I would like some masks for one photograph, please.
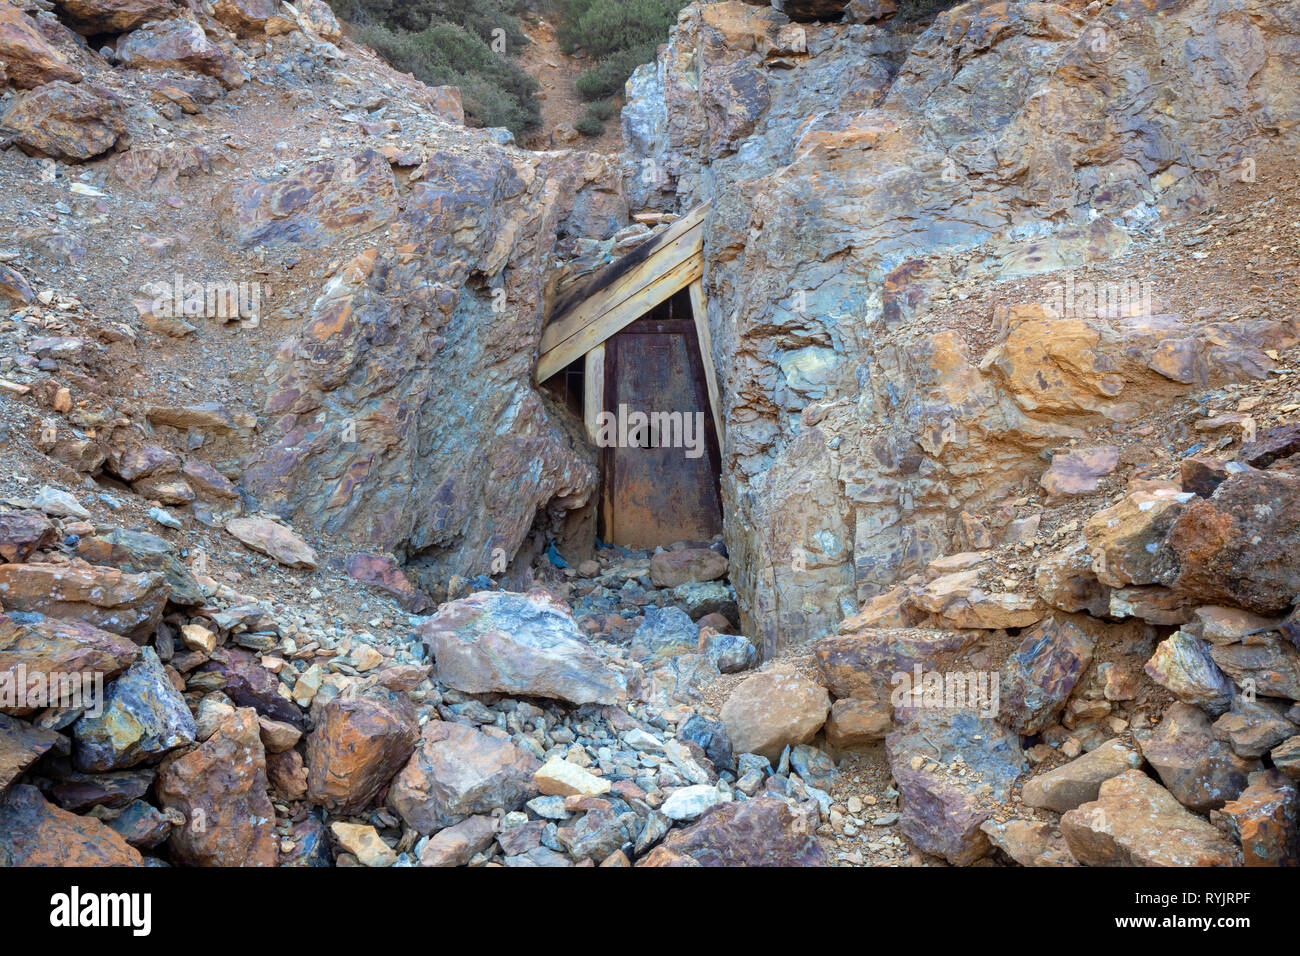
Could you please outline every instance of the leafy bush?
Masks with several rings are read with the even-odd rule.
[[[604,132],[604,122],[589,110],[575,122],[574,127],[578,132],[584,136],[593,138],[598,137]]]
[[[558,41],[565,52],[572,53],[580,49],[597,59],[597,63],[576,80],[576,90],[586,100],[601,100],[621,93],[628,77],[638,65],[652,61],[658,44],[667,40],[670,29],[687,0],[558,0],[562,18],[557,34]]]
[[[537,82],[518,66],[495,53],[482,38],[453,23],[436,22],[419,32],[373,23],[359,27],[354,31],[357,41],[371,47],[398,70],[409,72],[429,85],[454,85],[460,88],[468,122],[481,126],[503,126],[520,136],[540,126],[540,109],[532,94],[538,89]]]

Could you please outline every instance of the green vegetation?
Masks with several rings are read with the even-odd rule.
[[[505,127],[520,137],[540,126],[541,110],[533,95],[538,88],[536,81],[507,56],[528,42],[518,20],[519,0],[332,0],[336,13],[354,26],[350,32],[357,42],[369,46],[397,69],[410,73],[429,85],[455,85],[461,90],[467,121],[476,126]]]
[[[558,0],[561,19],[557,34],[558,43],[567,54],[581,50],[596,60],[595,64],[578,78],[575,85],[580,96],[589,101],[605,101],[621,93],[628,77],[639,65],[653,61],[658,45],[666,41],[679,12],[689,0]],[[614,108],[611,103],[594,103],[575,126],[585,136],[599,136],[605,122],[613,116]]]

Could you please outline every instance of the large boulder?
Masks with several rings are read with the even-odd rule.
[[[1291,607],[1300,593],[1300,565],[1295,556],[1300,550],[1300,475],[1252,471],[1232,476],[1220,484],[1210,498],[1198,498],[1188,505],[1169,531],[1160,581],[1176,590],[1195,595],[1201,603],[1228,603],[1262,614],[1280,614]]]
[[[406,694],[374,688],[362,693],[336,697],[323,707],[318,723],[307,740],[308,799],[338,814],[359,813],[383,790],[411,756],[420,734],[414,707]]]
[[[8,81],[17,87],[28,89],[55,82],[78,83],[82,78],[82,73],[68,60],[67,56],[44,36],[35,22],[14,4],[0,4],[0,64],[4,64],[0,74],[7,74]]]
[[[82,621],[95,627],[121,635],[143,645],[160,622],[170,590],[164,575],[156,572],[133,574],[111,567],[57,564],[30,563],[0,565],[0,603],[10,611],[35,612],[51,618]]]
[[[1141,771],[1129,770],[1102,783],[1098,798],[1066,813],[1061,820],[1061,827],[1072,854],[1081,864],[1091,866],[1234,866],[1240,864],[1241,852],[1226,835],[1182,807],[1175,798]]]
[[[388,803],[409,826],[423,834],[454,826],[475,815],[489,814],[498,809],[508,812],[519,809],[535,791],[530,783],[538,765],[536,759],[509,742],[464,725],[431,720],[422,728],[419,748],[394,780],[387,799]]]
[[[269,796],[265,753],[261,740],[257,716],[251,708],[241,708],[220,723],[210,738],[192,751],[163,762],[155,788],[161,807],[182,813],[186,822],[170,836],[170,849],[180,861],[193,866],[276,866],[280,844],[275,832],[276,815]]]
[[[650,563],[651,582],[658,588],[674,588],[685,583],[713,581],[725,576],[728,566],[727,559],[719,552],[709,549],[687,549],[663,552],[652,556]]]
[[[108,152],[127,131],[124,104],[118,96],[101,87],[56,80],[19,96],[0,118],[0,126],[13,132],[17,144],[27,153],[69,161],[84,161]]]
[[[1091,751],[1055,769],[1039,775],[1025,782],[1022,788],[1022,801],[1029,806],[1045,808],[1064,813],[1086,803],[1097,799],[1102,782],[1129,770],[1139,768],[1142,763],[1142,754],[1118,740],[1111,740]]]
[[[173,685],[153,647],[144,647],[138,661],[109,685],[101,712],[89,711],[75,722],[72,729],[76,744],[74,760],[79,769],[86,771],[105,771],[127,768],[159,758],[177,748],[195,742],[197,735],[197,725],[184,699]]]
[[[177,9],[170,0],[57,0],[56,5],[64,16],[77,28],[89,33],[121,33],[133,30],[152,20],[163,20]]]
[[[84,675],[76,686],[85,690],[85,679],[111,681],[140,657],[140,648],[129,640],[79,621],[63,621],[34,614],[0,614],[0,686],[7,684],[15,690],[28,687],[34,678],[37,686],[49,687],[66,682],[70,693],[74,682],[68,683],[70,675]],[[53,705],[38,701],[22,704],[0,700],[0,712],[25,715],[40,707]]]
[[[1097,637],[1088,628],[1086,615],[1075,619],[1062,617],[1045,620],[1027,632],[1008,660],[1001,679],[1001,711],[1003,722],[1012,729],[1026,735],[1039,733],[1060,710],[1091,661]]]
[[[1215,738],[1210,721],[1203,711],[1189,704],[1177,703],[1169,708],[1153,733],[1138,741],[1144,758],[1156,772],[1166,789],[1185,806],[1203,813],[1223,806],[1226,801],[1236,798],[1246,786],[1249,774],[1262,767],[1258,759],[1242,757],[1233,752],[1229,745]]]
[[[445,605],[417,631],[436,660],[439,679],[458,690],[471,694],[498,693],[559,699],[576,704],[613,703],[626,697],[625,679],[590,646],[566,607],[542,593],[479,592]]]
[[[138,69],[157,68],[172,68],[191,71],[215,77],[227,88],[238,88],[247,80],[247,73],[232,55],[208,37],[200,25],[191,21],[176,19],[151,23],[125,36],[117,46],[117,58],[127,67]]]
[[[719,712],[735,751],[761,754],[775,761],[785,747],[811,741],[825,723],[830,704],[825,688],[797,674],[777,671],[754,674],[735,687]]]

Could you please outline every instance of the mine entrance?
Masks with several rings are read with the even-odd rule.
[[[702,224],[705,207],[698,208],[576,289],[562,294],[543,335],[537,377],[583,419],[588,439],[599,448],[601,479],[597,534],[603,540],[628,547],[649,548],[684,540],[707,540],[722,531],[719,487],[721,426],[702,284]]]

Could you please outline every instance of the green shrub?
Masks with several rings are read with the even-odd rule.
[[[533,96],[538,87],[536,81],[517,65],[495,54],[481,38],[454,24],[437,22],[418,32],[371,23],[354,30],[357,41],[370,47],[397,69],[410,73],[428,85],[454,85],[460,88],[468,122],[481,126],[504,126],[520,137],[540,126],[540,108]]]
[[[600,118],[592,113],[589,109],[586,113],[575,122],[574,127],[578,132],[584,136],[593,138],[598,137],[604,133],[604,123]]]
[[[581,48],[594,58],[601,59],[619,52],[666,40],[671,26],[675,23],[678,13],[686,4],[685,0],[560,0],[562,20],[556,36],[562,48],[569,54]]]
[[[505,3],[500,0],[331,0],[336,14],[356,25],[379,25],[418,33],[440,22],[459,26],[491,45],[497,29],[503,30],[508,53],[516,51],[529,42],[517,19],[515,2]]]
[[[574,86],[584,100],[600,100],[621,94],[628,78],[637,67],[654,59],[657,41],[613,54],[580,75]]]

